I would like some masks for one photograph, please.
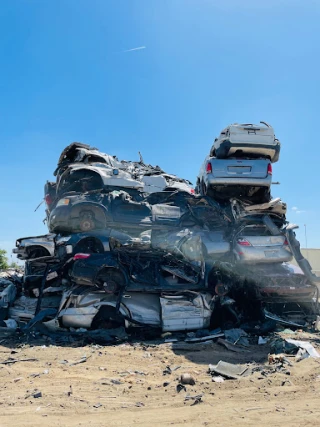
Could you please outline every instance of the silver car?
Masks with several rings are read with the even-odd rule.
[[[16,255],[18,259],[23,260],[31,259],[40,257],[45,256],[54,256],[54,240],[55,234],[50,234],[46,235],[32,237],[27,237],[16,240],[16,248],[14,248],[12,252]]]
[[[62,297],[59,310],[56,318],[44,323],[49,329],[54,330],[60,326],[78,328],[89,328],[94,329],[99,328],[103,324],[108,328],[122,325],[129,327],[150,326],[160,328],[164,331],[184,331],[201,329],[209,326],[213,308],[211,295],[207,293],[194,293],[187,295],[170,295],[128,292],[123,295],[119,308],[120,314],[115,310],[119,300],[117,295],[108,295],[104,292],[78,287],[66,291]]]
[[[272,181],[272,166],[270,161],[266,159],[255,159],[237,158],[219,159],[208,156],[202,165],[197,180],[197,191],[201,194],[223,199],[228,199],[232,197],[250,197],[258,203],[266,202],[270,200],[270,188]]]
[[[234,238],[234,243],[233,250],[235,257],[238,262],[249,264],[268,263],[279,263],[291,261],[293,257],[286,237],[282,234],[272,235],[270,231],[265,225],[259,224],[260,225],[255,224],[253,225],[247,225],[241,228],[239,232],[237,232]]]

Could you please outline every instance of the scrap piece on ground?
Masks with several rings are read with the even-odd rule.
[[[246,372],[248,368],[222,361],[219,361],[217,365],[209,365],[209,369],[210,373],[214,372],[228,379],[237,379]]]
[[[210,335],[198,338],[197,337],[193,338],[188,338],[183,341],[187,342],[194,343],[202,342],[219,338],[224,336],[224,333],[216,333],[218,334]]]
[[[225,381],[225,380],[222,376],[218,375],[220,376],[213,376],[212,378],[212,382],[214,382],[221,383]]]
[[[225,333],[226,340],[233,344],[237,344],[245,346],[249,346],[249,342],[247,337],[247,333],[243,330],[239,328],[235,328],[233,329],[225,330],[224,335]]]
[[[302,341],[300,341],[288,338],[285,341],[298,347],[306,350],[311,357],[318,358],[320,357],[320,355],[316,349],[314,348],[310,342]]]
[[[223,339],[219,338],[217,341],[217,343],[223,346],[229,350],[235,352],[248,352],[250,351],[240,346],[233,344]]]
[[[193,377],[188,373],[187,373],[180,375],[180,383],[182,384],[186,384],[195,385],[195,381]]]

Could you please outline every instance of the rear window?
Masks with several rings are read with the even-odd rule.
[[[253,226],[248,226],[244,228],[240,234],[242,236],[258,236],[256,235],[263,236],[271,236],[271,234],[268,228],[262,225],[251,225]]]

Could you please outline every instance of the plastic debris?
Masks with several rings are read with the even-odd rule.
[[[213,376],[212,378],[212,382],[221,383],[225,381],[225,379],[221,376]]]

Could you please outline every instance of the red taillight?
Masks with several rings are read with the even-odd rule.
[[[237,241],[237,243],[241,246],[251,246],[251,244],[248,240],[240,238]]]
[[[50,194],[46,194],[45,197],[45,201],[47,205],[51,205],[53,202],[53,200]]]
[[[82,253],[78,253],[74,255],[73,260],[86,259],[90,257],[92,255],[90,254]]]
[[[269,175],[272,175],[272,166],[270,162],[268,165],[267,172]]]
[[[195,190],[192,188],[191,187],[190,192],[191,194],[195,194]]]
[[[208,162],[206,166],[206,171],[207,175],[208,173],[212,173],[212,166],[210,162]]]
[[[286,246],[290,245],[289,244],[288,240],[286,239],[285,238],[284,245]]]

